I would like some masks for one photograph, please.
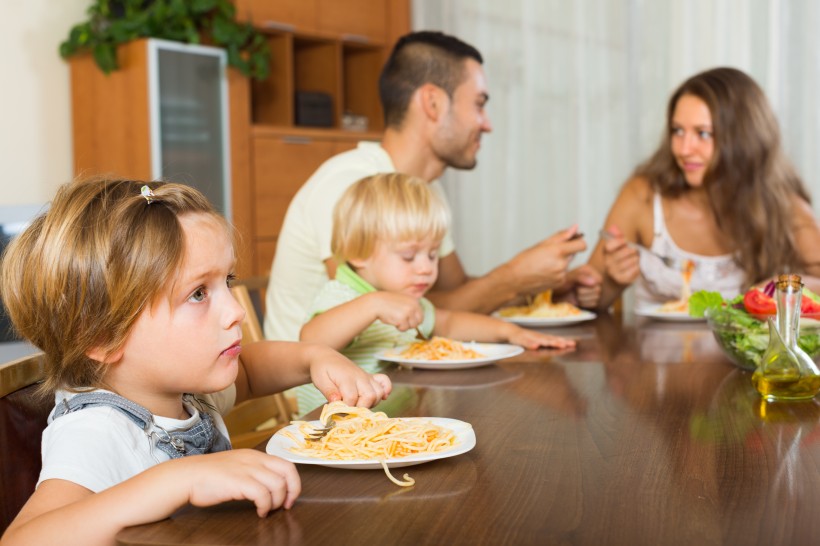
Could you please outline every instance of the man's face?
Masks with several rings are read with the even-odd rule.
[[[452,99],[447,99],[447,108],[442,115],[432,142],[433,151],[440,160],[448,166],[460,169],[471,169],[475,167],[482,133],[489,132],[493,129],[484,107],[489,99],[484,73],[481,64],[472,59],[466,59],[465,64],[465,78],[455,90]]]

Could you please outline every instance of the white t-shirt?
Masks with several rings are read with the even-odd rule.
[[[129,479],[155,465],[170,459],[169,455],[155,447],[156,435],[150,437],[125,414],[113,407],[107,406],[92,406],[50,420],[43,434],[42,445],[42,468],[37,485],[48,479],[61,479],[78,484],[96,493]],[[217,393],[195,396],[217,409],[208,412],[218,430],[228,439],[228,433],[221,415],[230,411],[235,402],[236,390],[233,384],[226,389]],[[201,419],[198,412],[186,402],[186,408],[193,416],[185,420],[154,416],[157,425],[170,432],[189,429],[197,424]],[[72,398],[76,393],[61,390],[56,392],[55,401],[58,406],[64,398]]]
[[[307,320],[309,307],[316,295],[328,280],[324,261],[332,257],[331,247],[333,209],[345,190],[360,179],[374,174],[395,172],[395,168],[389,155],[377,142],[360,142],[357,148],[337,155],[327,160],[297,192],[289,206],[278,240],[266,296],[265,336],[269,339],[297,341],[302,324]],[[440,256],[447,256],[455,250],[452,235],[448,232],[441,243]],[[430,186],[440,194],[445,204],[450,208],[440,182],[434,181]]]

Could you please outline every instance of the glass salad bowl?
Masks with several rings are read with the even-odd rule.
[[[751,371],[755,370],[768,346],[769,336],[768,325],[765,318],[746,314],[740,315],[734,310],[710,308],[705,313],[708,325],[712,332],[716,341],[724,353],[734,364],[743,369]],[[813,319],[802,317],[800,321],[800,331],[798,339],[799,346],[815,361],[820,361],[820,321]]]

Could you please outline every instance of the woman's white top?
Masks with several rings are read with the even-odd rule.
[[[706,290],[719,292],[726,299],[733,298],[743,291],[745,274],[731,254],[716,256],[705,256],[685,251],[679,248],[672,239],[665,224],[661,196],[656,191],[653,202],[654,234],[651,250],[659,255],[673,258],[675,261],[671,267],[666,266],[659,258],[646,252],[640,252],[640,266],[641,274],[635,284],[635,309],[639,311],[650,311],[667,302],[680,298],[683,285],[681,270],[684,260],[690,260],[695,264],[690,283],[691,291]]]

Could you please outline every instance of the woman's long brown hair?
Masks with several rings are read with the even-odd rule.
[[[751,77],[737,69],[723,67],[702,72],[686,80],[671,96],[667,110],[667,127],[660,146],[648,161],[639,166],[634,174],[648,179],[663,196],[676,197],[687,191],[688,186],[671,150],[672,119],[678,100],[686,94],[703,100],[711,112],[714,135],[715,153],[703,179],[717,225],[728,237],[734,246],[737,261],[745,272],[747,284],[752,284],[782,272],[800,270],[803,266],[796,248],[792,212],[795,196],[810,203],[810,195],[782,149],[779,127],[774,114],[762,90]]]

